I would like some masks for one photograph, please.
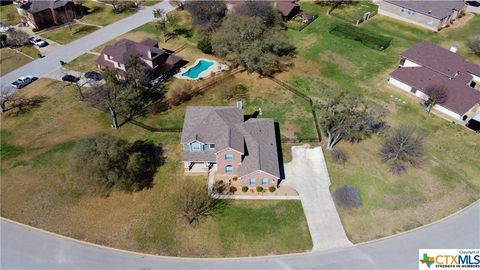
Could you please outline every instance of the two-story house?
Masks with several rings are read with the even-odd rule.
[[[72,21],[81,17],[79,9],[72,0],[15,0],[14,3],[20,16],[21,22],[37,30],[42,29]]]
[[[434,85],[441,85],[446,87],[447,94],[447,98],[444,103],[435,105],[433,109],[438,111],[448,118],[454,120],[464,123],[469,121],[473,117],[479,113],[480,93],[480,66],[474,64],[467,61],[461,56],[456,53],[458,48],[455,46],[448,50],[427,42],[421,42],[415,46],[401,53],[399,67],[390,74],[389,82],[393,85],[418,97],[424,100],[428,100],[428,95],[423,91],[428,87]]]
[[[215,164],[217,169],[215,176],[237,178],[241,186],[277,186],[280,179],[280,170],[275,129],[273,120],[265,118],[258,119],[252,118],[245,121],[243,110],[239,107],[191,106],[187,108],[181,139],[182,149],[182,158],[186,174],[196,174],[200,173],[207,174]]]
[[[467,8],[465,1],[461,0],[420,1],[416,0],[383,0],[378,2],[379,8],[377,13],[387,16],[423,27],[427,28],[434,31],[438,31],[443,28],[448,26],[458,20],[465,12]]]
[[[140,42],[136,42],[126,39],[121,39],[113,45],[109,45],[104,48],[96,60],[98,69],[103,69],[107,68],[118,69],[120,78],[121,78],[126,71],[126,66],[130,57],[135,56],[139,56],[151,70],[152,74],[156,76],[163,76],[167,77],[172,75],[178,71],[183,63],[182,58],[166,50],[159,48],[158,42],[152,39],[148,38]]]

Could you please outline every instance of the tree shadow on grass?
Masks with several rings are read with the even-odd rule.
[[[138,191],[144,188],[151,188],[153,185],[153,180],[158,168],[165,164],[166,159],[164,155],[164,151],[162,145],[156,145],[150,142],[144,141],[135,141],[130,149],[130,155],[138,155],[137,159],[139,160],[138,164],[141,166],[138,169],[134,171],[134,176],[137,181],[136,182]]]

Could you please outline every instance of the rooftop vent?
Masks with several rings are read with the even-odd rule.
[[[428,14],[431,14],[432,12],[432,10],[428,10]]]
[[[450,51],[454,53],[458,53],[457,52],[459,48],[459,46],[455,44],[451,46]]]

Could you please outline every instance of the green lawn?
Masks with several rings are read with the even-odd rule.
[[[7,48],[3,48],[1,49],[0,50],[0,75],[3,75],[8,73],[20,67],[21,66],[26,64],[32,61],[33,60],[20,53],[15,53],[14,51]]]
[[[97,70],[96,61],[96,60],[98,56],[93,54],[87,53],[84,54],[69,62],[65,65],[66,68],[77,71],[82,72],[92,71],[93,70]]]
[[[115,13],[113,7],[109,5],[98,2],[92,1],[87,1],[83,6],[87,8],[87,12],[81,20],[82,22],[96,25],[105,26],[135,13],[135,10],[127,10],[119,14]]]
[[[452,44],[461,44],[459,53],[474,63],[480,64],[480,58],[471,53],[465,43],[480,27],[480,16],[466,15],[471,17],[466,25],[448,28],[437,33],[379,15],[358,27],[393,38],[390,47],[383,51],[373,50],[356,41],[334,36],[328,32],[330,26],[340,20],[333,16],[326,16],[326,9],[307,1],[301,6],[305,11],[317,14],[320,17],[302,31],[287,31],[289,38],[297,47],[298,55],[293,69],[278,76],[283,80],[288,82],[314,99],[322,100],[340,90],[346,90],[362,95],[369,100],[371,106],[385,113],[388,123],[395,128],[401,125],[413,125],[426,136],[426,157],[419,168],[411,168],[405,175],[395,176],[388,172],[388,167],[381,159],[378,153],[382,143],[382,135],[354,144],[341,142],[337,147],[345,152],[350,159],[345,165],[334,163],[327,152],[326,156],[333,190],[348,184],[358,186],[363,203],[360,208],[353,210],[339,210],[341,218],[349,238],[354,242],[361,242],[389,235],[426,224],[450,214],[479,199],[480,189],[480,165],[473,159],[480,148],[480,138],[470,131],[435,116],[429,116],[423,111],[415,100],[407,94],[387,85],[388,74],[397,67],[400,53],[424,39],[433,42],[448,49]],[[396,101],[394,97],[400,98],[402,102]]]
[[[62,26],[58,28],[53,29],[44,31],[39,34],[43,37],[49,39],[61,44],[66,44],[77,39],[82,37],[99,29],[99,28],[94,26],[88,25],[77,24],[79,23],[68,26]]]
[[[146,6],[151,6],[159,3],[163,1],[164,0],[146,0],[143,4]]]
[[[278,254],[310,250],[312,245],[300,201],[230,201],[226,207],[214,216],[202,219],[196,226],[187,226],[180,213],[178,199],[186,181],[205,186],[206,192],[207,179],[203,177],[185,177],[181,160],[181,150],[178,133],[153,133],[129,124],[117,130],[111,129],[109,116],[78,101],[72,88],[60,81],[40,79],[20,91],[27,95],[43,95],[47,97],[45,102],[31,111],[20,115],[1,114],[1,144],[1,216],[37,227],[79,239],[118,248],[164,255],[206,257],[240,256]],[[107,133],[130,141],[147,140],[163,147],[166,163],[158,168],[152,188],[132,193],[115,191],[107,197],[86,193],[72,169],[69,160],[72,148],[79,139],[99,133]]]
[[[18,12],[15,7],[13,3],[7,4],[3,4],[3,2],[1,6],[0,4],[0,22],[4,23],[6,25],[15,25],[19,23],[20,23],[20,18]]]
[[[344,20],[351,23],[355,24],[357,20],[363,19],[364,14],[368,12],[372,13],[376,13],[378,9],[378,6],[368,1],[359,1],[349,5],[343,5],[333,11],[331,15]]]

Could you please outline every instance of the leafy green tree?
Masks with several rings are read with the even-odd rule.
[[[207,54],[211,54],[212,52],[212,47],[211,42],[209,37],[203,37],[203,38],[199,40],[197,44],[197,48],[201,50],[203,52]]]
[[[365,101],[363,101],[360,97],[342,92],[326,102],[319,107],[322,114],[320,118],[320,123],[324,131],[327,135],[327,148],[330,152],[335,146],[339,142],[343,139],[345,139],[351,142],[359,141],[373,133],[377,132],[385,127],[385,123],[369,109]]]
[[[83,139],[77,142],[71,154],[71,159],[74,171],[78,174],[86,188],[96,192],[107,194],[114,188],[131,192],[150,187],[155,173],[158,167],[164,163],[163,153],[161,148],[150,143],[139,141],[132,144],[127,141],[105,134],[102,134]]]
[[[256,17],[260,19],[264,24],[271,27],[272,26],[280,25],[282,23],[282,19],[278,10],[273,7],[273,2],[265,1],[256,1],[248,0],[243,3],[236,6],[234,11],[236,15],[243,16],[247,16]]]
[[[185,1],[185,8],[191,15],[193,20],[193,24],[208,32],[214,32],[215,30],[221,23],[222,18],[227,14],[227,9],[226,4],[222,1]]]
[[[155,27],[161,31],[163,35],[163,37],[165,44],[168,40],[168,36],[170,35],[170,29],[178,24],[179,19],[178,18],[174,13],[168,13],[164,11],[166,10],[160,9],[155,9],[153,12],[155,20]]]
[[[245,16],[227,16],[222,25],[212,36],[212,47],[215,54],[231,62],[237,66],[244,66],[250,72],[256,72],[267,76],[285,69],[290,65],[291,59],[295,52],[295,47],[291,45],[279,30],[278,28],[267,27],[260,18]]]

